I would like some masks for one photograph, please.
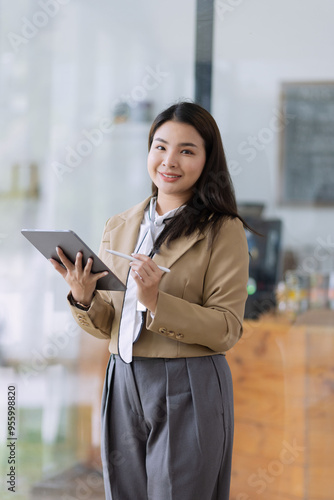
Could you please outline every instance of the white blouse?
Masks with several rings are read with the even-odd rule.
[[[146,307],[141,304],[137,299],[137,286],[129,271],[127,282],[127,288],[125,294],[121,319],[119,335],[119,354],[123,361],[129,364],[132,360],[132,351],[133,343],[137,341],[139,337],[144,319],[144,314]],[[139,234],[134,253],[149,255],[152,251],[154,243],[164,228],[166,220],[172,218],[183,206],[172,210],[159,217],[155,209],[156,205],[156,198],[152,198],[145,212],[140,228]]]

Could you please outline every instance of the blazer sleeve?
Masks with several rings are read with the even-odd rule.
[[[203,295],[203,304],[191,303],[179,297],[160,291],[158,297],[157,306],[154,317],[147,315],[147,329],[164,336],[189,344],[197,344],[205,346],[216,352],[224,352],[232,348],[240,338],[242,334],[242,324],[247,293],[249,260],[247,240],[243,226],[239,219],[225,221],[214,241],[211,250],[211,256],[204,280]],[[175,336],[170,335],[175,332]]]
[[[71,299],[71,293],[68,294],[67,299],[71,312],[75,320],[83,330],[97,338],[102,339],[109,339],[111,336],[111,330],[115,312],[111,299],[107,292],[95,290],[92,302],[90,307],[87,312],[74,306]],[[103,231],[102,241],[104,240],[104,237],[108,220]],[[101,242],[99,252],[99,256],[101,259],[101,253],[102,242]]]

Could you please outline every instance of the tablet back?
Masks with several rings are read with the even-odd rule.
[[[126,287],[99,258],[77,235],[74,231],[68,230],[36,230],[24,229],[20,232],[48,259],[52,258],[61,263],[56,251],[57,246],[61,248],[69,259],[74,263],[76,255],[80,250],[83,254],[83,265],[84,267],[89,257],[93,258],[92,272],[97,273],[107,270],[110,272],[107,276],[100,278],[97,282],[96,288],[100,290],[115,290],[124,291]]]

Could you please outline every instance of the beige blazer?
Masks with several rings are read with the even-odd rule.
[[[201,356],[224,353],[235,345],[242,333],[242,323],[247,292],[248,270],[249,263],[247,241],[241,221],[235,218],[224,223],[212,246],[208,248],[208,236],[195,234],[190,237],[182,237],[171,243],[169,249],[164,245],[153,259],[157,264],[170,268],[171,272],[163,274],[159,287],[159,293],[156,312],[153,318],[147,313],[146,322],[139,338],[133,347],[133,356],[175,358]],[[145,201],[108,220],[105,227],[99,252],[100,257],[122,282],[126,283],[129,270],[129,262],[105,251],[110,248],[130,255],[134,250],[145,208],[149,202],[149,198]],[[124,292],[114,291],[96,291],[91,306],[87,312],[79,309],[69,304],[74,318],[85,331],[98,338],[105,339],[110,338],[109,349],[111,353],[118,354],[118,336],[124,296]]]

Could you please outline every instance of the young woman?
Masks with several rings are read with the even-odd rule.
[[[82,254],[78,254],[75,263],[71,263],[59,248],[58,253],[66,269],[53,260],[53,264],[72,288],[68,298],[74,317],[82,328],[97,338],[110,339],[109,348],[111,355],[107,370],[102,405],[102,451],[106,496],[109,500],[228,500],[229,496],[233,434],[233,400],[231,375],[224,353],[236,344],[241,335],[248,276],[248,248],[242,221],[238,215],[233,188],[228,171],[219,130],[212,116],[197,104],[182,101],[160,113],[152,125],[149,136],[148,170],[152,181],[152,196],[121,214],[111,218],[105,226],[99,256],[127,286],[126,293],[95,291],[96,282],[104,273],[92,274],[90,261],[82,268]],[[133,255],[132,263],[110,254],[107,249]],[[158,266],[169,268],[170,272],[163,272]]]

